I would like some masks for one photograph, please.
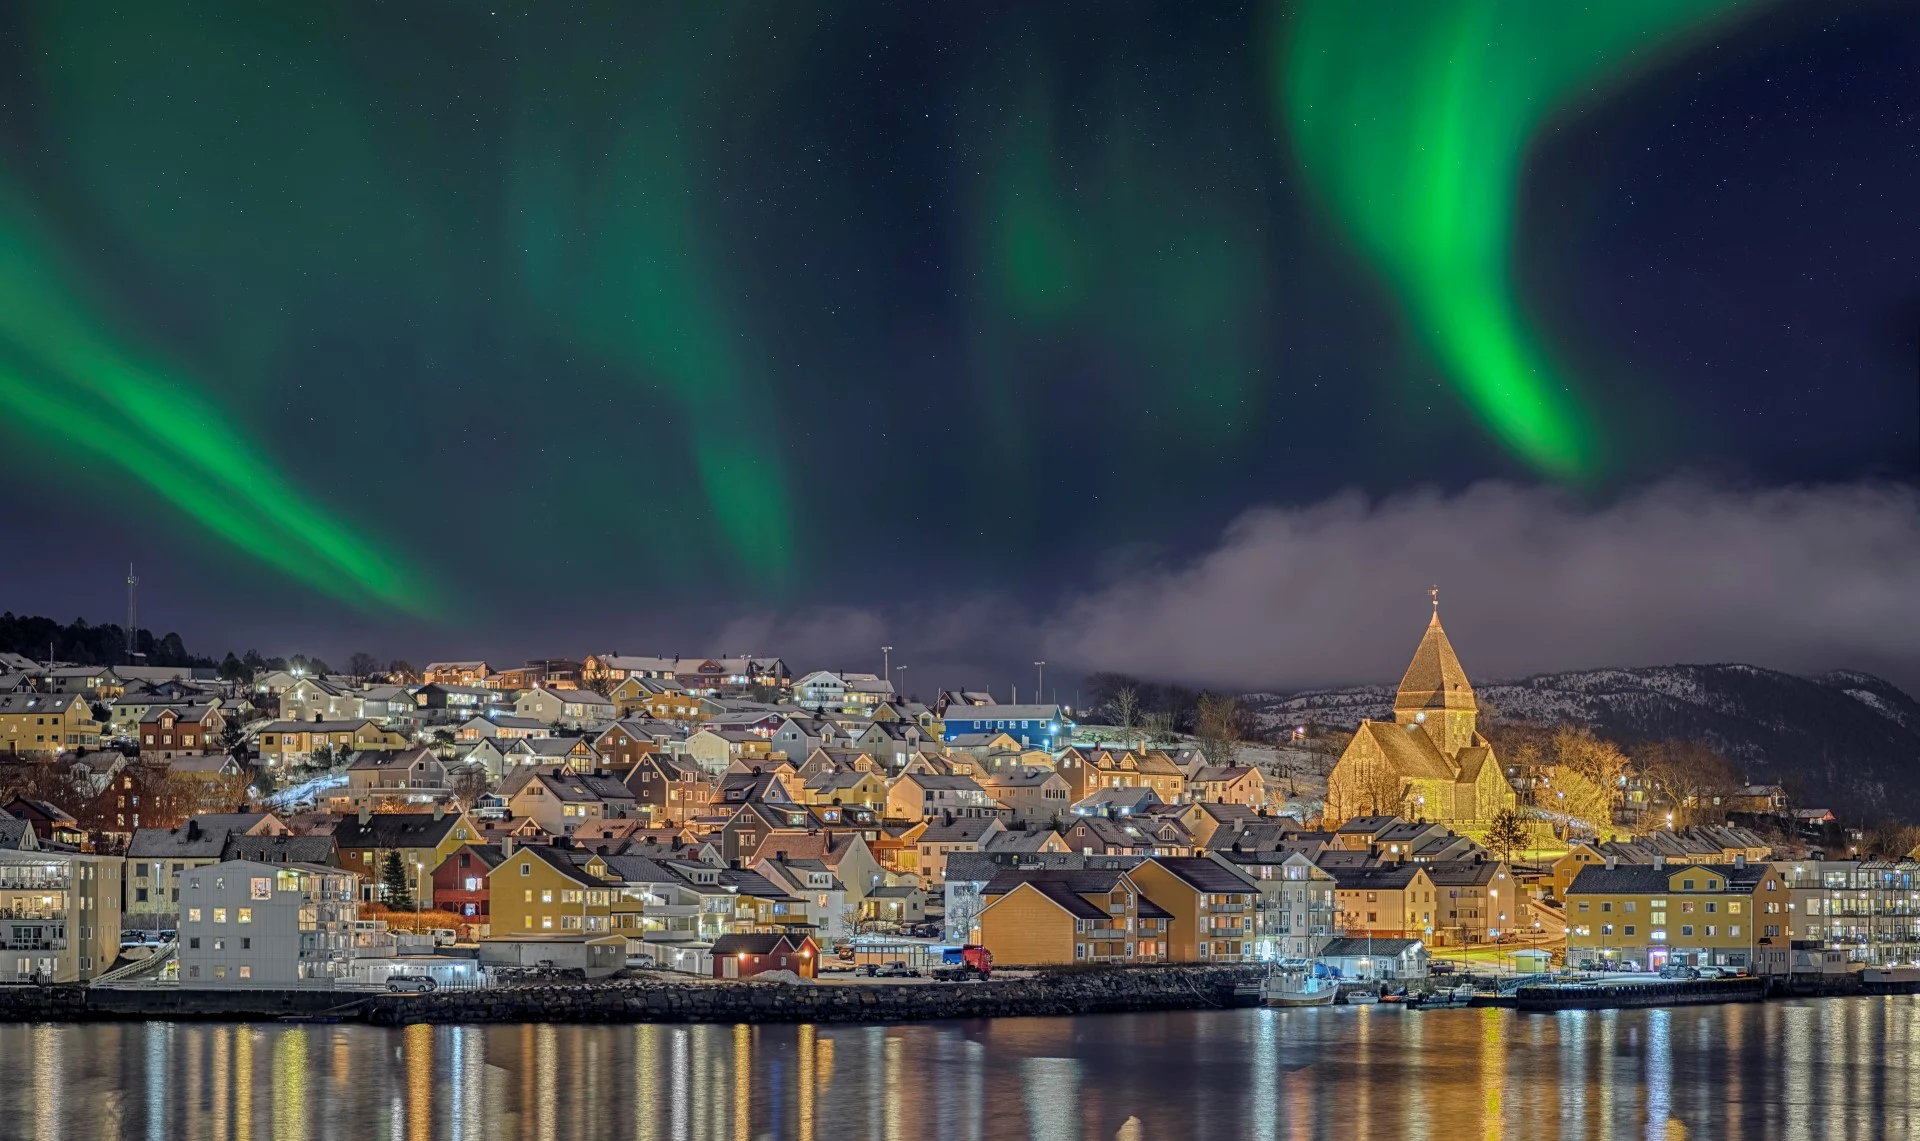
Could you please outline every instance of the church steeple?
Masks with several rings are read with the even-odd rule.
[[[1442,751],[1451,754],[1473,742],[1477,709],[1474,691],[1438,617],[1437,587],[1432,589],[1433,614],[1401,682],[1394,703],[1395,721],[1401,725],[1421,723]]]

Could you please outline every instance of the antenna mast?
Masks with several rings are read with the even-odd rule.
[[[133,665],[140,656],[137,650],[138,624],[137,591],[139,580],[134,571],[134,564],[130,562],[126,582],[127,587],[126,664]]]

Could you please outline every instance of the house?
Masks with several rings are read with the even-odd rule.
[[[488,683],[501,690],[514,692],[543,687],[553,690],[572,690],[579,687],[581,663],[566,659],[528,659],[522,666],[500,669]]]
[[[205,754],[218,750],[226,721],[217,702],[194,706],[163,705],[151,708],[141,719],[136,730],[136,743],[142,758],[153,760],[169,760],[180,756]]]
[[[685,743],[685,755],[701,767],[717,777],[725,773],[735,760],[765,758],[773,751],[769,739],[751,731],[729,730],[706,727],[690,734]]]
[[[1079,801],[1104,788],[1150,788],[1164,803],[1179,803],[1185,796],[1186,775],[1175,761],[1163,751],[1069,747],[1056,756],[1054,767],[1070,785],[1072,801]]]
[[[1095,962],[1140,963],[1165,961],[1168,924],[1173,917],[1139,889],[1127,870],[1110,867],[1072,869],[1012,868],[999,872],[981,889],[981,906],[975,919],[980,942],[1001,966],[1035,966]]]
[[[852,734],[830,719],[789,716],[782,717],[769,736],[770,748],[792,757],[807,757],[817,749],[851,748]]]
[[[657,753],[641,753],[627,772],[624,781],[634,798],[635,811],[643,814],[655,825],[683,825],[707,811],[714,797],[715,786],[713,777],[707,770]]]
[[[309,864],[333,867],[340,867],[339,852],[331,835],[247,834],[229,832],[221,850],[221,860],[243,860],[271,864]]]
[[[907,934],[927,920],[928,891],[917,885],[903,883],[878,886],[869,891],[857,904],[859,928],[866,933],[897,935]]]
[[[502,755],[514,758],[513,762],[540,765],[558,764],[578,772],[590,772],[604,769],[603,761],[587,737],[555,737],[523,739],[509,743],[509,752]]]
[[[564,934],[598,936],[609,934],[612,894],[618,883],[595,875],[571,858],[575,850],[561,837],[551,846],[530,845],[516,847],[487,873],[490,916],[490,938],[520,934]]]
[[[623,774],[631,770],[643,757],[663,753],[662,741],[671,728],[666,723],[640,720],[621,720],[612,724],[592,739],[591,746],[606,767]]]
[[[794,859],[776,855],[768,858],[753,860],[749,868],[789,895],[807,900],[810,914],[818,920],[816,931],[822,946],[831,948],[840,945],[851,933],[848,921],[850,910],[845,886],[830,866],[820,859]]]
[[[949,704],[940,713],[944,726],[944,737],[950,741],[957,737],[975,734],[1005,733],[1025,745],[1034,745],[1050,749],[1069,740],[1075,725],[1056,704],[1002,705],[973,706]]]
[[[951,855],[958,853],[976,853],[984,850],[994,837],[1007,831],[998,817],[984,816],[931,818],[915,842],[916,860],[914,871],[929,886],[937,888],[943,883],[946,864]]]
[[[692,707],[692,699],[678,683],[670,680],[630,677],[613,684],[607,691],[607,695],[614,704],[617,718],[640,717],[674,720],[673,714],[677,711],[680,720],[685,720],[698,709]]]
[[[1425,946],[1418,938],[1365,938],[1341,937],[1330,940],[1319,952],[1319,961],[1339,978],[1362,980],[1416,980],[1426,978],[1429,955]]]
[[[365,707],[363,694],[320,678],[301,676],[279,694],[278,713],[281,720],[298,721],[352,721],[372,717]],[[387,714],[384,703],[378,714],[384,718]]]
[[[994,815],[998,806],[984,789],[969,776],[939,776],[909,771],[894,779],[889,786],[886,803],[888,817],[913,822],[949,814],[956,817]]]
[[[42,847],[53,846],[80,847],[86,842],[86,833],[72,814],[47,800],[17,796],[0,808],[10,816],[29,823]]]
[[[345,798],[355,804],[373,805],[389,801],[426,803],[451,796],[448,769],[430,746],[417,746],[412,748],[362,752],[348,766]]]
[[[331,988],[350,977],[359,913],[357,878],[343,869],[314,864],[276,864],[234,859],[192,869],[185,875],[177,922],[179,986],[189,989],[253,987],[279,989]]]
[[[464,814],[437,804],[431,812],[372,812],[364,807],[357,815],[338,818],[331,832],[339,852],[341,867],[358,874],[363,901],[378,901],[384,893],[382,882],[387,855],[398,854],[416,903],[423,908],[432,906],[432,873],[458,846],[481,841],[478,829]]]
[[[892,698],[894,693],[892,683],[874,674],[826,671],[816,671],[797,680],[793,686],[794,702],[803,708],[817,712],[870,712],[875,706]]]
[[[938,751],[938,743],[928,738],[916,724],[905,722],[883,722],[875,721],[853,732],[850,737],[851,745],[873,756],[890,770],[897,773],[906,767],[910,759],[926,751]]]
[[[1071,786],[1052,768],[1012,766],[991,772],[986,776],[983,787],[989,797],[1016,821],[1036,826],[1051,826],[1067,815]]]
[[[1165,818],[1114,819],[1096,816],[1077,817],[1061,834],[1069,850],[1091,855],[1175,856],[1192,854],[1192,839],[1176,820]]]
[[[1188,780],[1187,793],[1191,799],[1198,802],[1242,805],[1253,809],[1265,805],[1267,798],[1265,780],[1257,768],[1244,765],[1226,766],[1206,766],[1198,768]]]
[[[885,875],[863,836],[856,832],[782,828],[768,831],[743,862],[748,866],[757,868],[764,864],[801,866],[816,863],[833,875],[842,886],[845,906],[857,906],[869,892],[885,883]],[[820,904],[823,909],[832,905]]]
[[[95,717],[87,695],[73,692],[48,694],[28,692],[0,694],[0,753],[24,756],[47,756],[98,749],[102,725]]]
[[[806,828],[812,818],[805,810],[788,804],[770,804],[760,800],[749,800],[732,807],[718,831],[718,841],[723,858],[730,863],[745,860],[757,851],[762,841],[776,831]]]
[[[1481,852],[1475,858],[1425,864],[1426,871],[1436,890],[1433,931],[1429,946],[1472,944],[1492,941],[1526,928],[1522,918],[1528,914],[1508,865]]]
[[[12,820],[0,835],[13,834],[7,846],[0,846],[0,984],[86,982],[109,970],[119,954],[124,863],[123,857],[50,849],[26,838],[32,831]]]
[[[423,685],[414,691],[413,697],[423,720],[438,724],[469,724],[474,717],[489,715],[496,711],[507,712],[507,695],[499,689],[440,682]]]
[[[1171,916],[1165,959],[1172,962],[1225,962],[1249,960],[1254,957],[1256,905],[1259,892],[1257,882],[1229,864],[1206,857],[1184,856],[1157,856],[1144,860],[1127,874],[1135,885]]]
[[[311,763],[319,755],[340,759],[352,753],[406,749],[411,743],[407,735],[397,730],[384,728],[368,718],[348,721],[295,722],[275,721],[261,727],[257,735],[260,759],[263,763],[274,766]]]
[[[1767,876],[1769,865],[1741,860],[1731,864],[1685,862],[1669,865],[1663,856],[1651,864],[1627,864],[1615,859],[1581,868],[1566,895],[1567,959],[1571,963],[1632,960],[1651,970],[1667,963],[1743,967],[1754,966],[1756,890]]]
[[[887,784],[878,773],[871,771],[830,771],[807,778],[796,799],[801,803],[812,805],[858,805],[870,808],[880,808],[886,805],[889,793]]]
[[[430,662],[421,673],[421,680],[425,685],[450,684],[465,687],[483,687],[493,674],[486,661]]]
[[[465,930],[462,934],[475,938],[484,938],[489,934],[490,918],[489,900],[490,886],[489,873],[506,858],[507,851],[502,845],[470,843],[461,846],[442,861],[432,873],[434,903],[436,908],[460,916]]]
[[[1344,935],[1370,934],[1376,937],[1428,938],[1433,931],[1436,889],[1424,865],[1409,863],[1352,867],[1331,866],[1323,859],[1320,866],[1335,878],[1336,928]]]
[[[587,680],[620,680],[630,676],[672,680],[696,695],[741,695],[756,689],[786,690],[792,686],[791,674],[780,658],[740,657],[697,658],[630,656],[614,654],[590,655],[582,665],[581,676]]]
[[[528,818],[552,835],[565,836],[602,821],[629,818],[636,814],[636,797],[622,781],[604,772],[579,772],[558,766],[516,770],[501,790],[511,816]]]
[[[1256,884],[1260,894],[1256,904],[1255,959],[1312,958],[1334,934],[1337,914],[1334,876],[1314,864],[1309,856],[1299,851],[1228,849],[1210,852],[1211,858],[1231,865]]]
[[[517,716],[574,730],[596,729],[615,720],[615,706],[609,698],[588,689],[550,689],[543,685],[522,692],[515,698],[514,711]]]
[[[1162,806],[1163,802],[1151,788],[1143,787],[1101,788],[1069,807],[1072,816],[1098,816],[1118,819],[1138,815],[1145,815]]]
[[[269,838],[288,834],[288,827],[272,813],[202,813],[173,828],[135,827],[125,849],[123,912],[128,929],[161,930],[171,927],[179,905],[179,874],[184,870],[226,860],[229,846],[236,838]]]
[[[508,740],[550,737],[553,732],[551,725],[537,719],[498,712],[491,712],[483,716],[474,716],[459,725],[455,732],[456,742],[469,742],[485,738],[489,739]]]
[[[768,971],[788,971],[802,978],[815,978],[819,948],[808,935],[774,934],[732,934],[721,936],[711,947],[713,978],[720,979],[747,978]]]

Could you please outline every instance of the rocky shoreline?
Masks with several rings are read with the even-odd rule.
[[[171,988],[0,987],[0,1021],[21,1022],[170,1019],[363,1021],[375,1025],[426,1023],[778,1023],[783,1022],[870,1023],[1220,1008],[1232,1004],[1233,983],[1265,973],[1256,965],[1065,970],[982,983],[810,984],[681,980],[665,975],[587,982],[541,982],[419,995],[370,994],[333,991],[200,991]]]

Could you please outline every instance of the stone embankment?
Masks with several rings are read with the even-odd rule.
[[[1259,978],[1262,967],[1162,967],[1158,968],[1066,971],[991,982],[817,985],[751,982],[680,982],[665,976],[568,984],[533,984],[416,996],[380,996],[371,1002],[365,1018],[377,1024],[567,1022],[784,1022],[859,1023],[1034,1016],[1060,1016],[1110,1012],[1209,1009],[1231,1004],[1234,981]]]
[[[595,982],[551,981],[413,995],[340,991],[194,990],[170,987],[98,988],[75,985],[0,987],[0,1022],[58,1022],[127,1019],[209,1019],[231,1021],[311,1018],[393,1025],[413,1023],[626,1022],[884,1022],[1216,1008],[1232,1004],[1233,982],[1260,977],[1263,967],[1190,967],[1050,971],[1026,978],[964,983],[795,983],[687,981],[663,974]]]

